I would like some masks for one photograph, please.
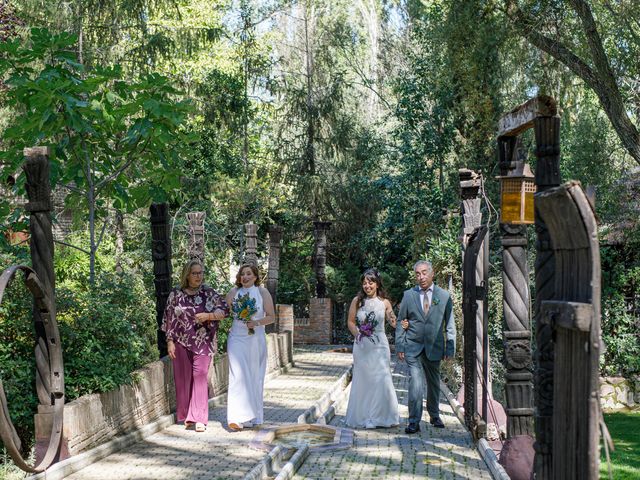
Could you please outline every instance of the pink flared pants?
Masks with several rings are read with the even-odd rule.
[[[207,377],[211,358],[207,355],[201,355],[195,354],[177,342],[175,342],[176,350],[176,358],[173,362],[174,376],[176,391],[176,413],[178,422],[208,423],[208,386]]]

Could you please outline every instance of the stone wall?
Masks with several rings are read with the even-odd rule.
[[[332,313],[332,306],[331,299],[327,298],[310,298],[309,318],[295,318],[294,323],[295,327],[293,340],[295,344],[331,344],[333,332]]]
[[[601,405],[604,410],[612,410],[635,409],[640,408],[640,377],[635,377],[628,379],[621,377],[600,377],[600,389]]]
[[[173,379],[172,363],[167,356],[162,359],[151,363],[132,374],[135,381],[132,385],[124,385],[115,390],[99,394],[85,395],[65,405],[64,410],[63,439],[61,451],[61,459],[76,455],[106,442],[119,435],[126,434],[175,411],[175,389]],[[267,347],[268,351],[267,374],[279,372],[282,368],[292,363],[293,357],[291,332],[267,335]],[[228,358],[225,354],[216,356],[209,371],[209,394],[210,398],[226,393],[228,388]],[[51,422],[50,414],[40,412],[35,415],[36,445],[36,456],[41,458],[47,448]]]

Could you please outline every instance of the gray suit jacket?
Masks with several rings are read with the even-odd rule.
[[[400,306],[396,330],[396,352],[403,352],[408,356],[418,356],[424,348],[428,360],[434,361],[441,360],[445,356],[452,357],[455,351],[456,328],[454,316],[452,299],[446,290],[434,285],[431,304],[428,314],[425,316],[420,300],[420,288],[416,287],[405,291]],[[409,329],[405,331],[400,324],[403,319],[407,319],[409,323]]]

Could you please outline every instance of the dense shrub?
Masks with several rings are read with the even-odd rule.
[[[57,320],[59,325],[65,365],[65,393],[68,401],[88,393],[103,392],[132,381],[131,372],[157,357],[155,334],[155,317],[154,298],[150,295],[138,274],[98,274],[95,288],[91,289],[76,278],[70,282],[62,281],[56,287]],[[36,411],[37,399],[35,388],[34,334],[31,317],[31,299],[19,276],[5,293],[0,309],[0,376],[6,393],[12,418],[27,451],[33,441],[33,415]],[[24,258],[4,254],[1,259],[3,268]]]
[[[144,364],[157,359],[155,313],[154,300],[146,291],[140,279],[132,275],[98,274],[95,289],[75,289],[59,288],[57,292],[58,318],[64,350],[66,394],[69,400],[87,393],[104,392],[131,381],[130,373]]]
[[[601,358],[601,371],[603,375],[619,375],[628,376],[640,374],[640,262],[636,257],[637,249],[628,247],[624,249],[604,247],[602,253],[603,286],[602,295],[602,337],[606,348]]]

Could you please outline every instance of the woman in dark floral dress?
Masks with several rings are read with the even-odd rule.
[[[194,260],[186,264],[182,271],[180,279],[180,287],[172,290],[167,300],[162,330],[166,333],[168,353],[173,362],[177,409],[176,413],[178,423],[183,421],[187,428],[194,426],[196,431],[203,432],[208,422],[208,390],[207,377],[211,358],[216,350],[216,335],[219,321],[227,316],[228,308],[222,296],[210,287],[203,284],[204,271],[201,262]]]

